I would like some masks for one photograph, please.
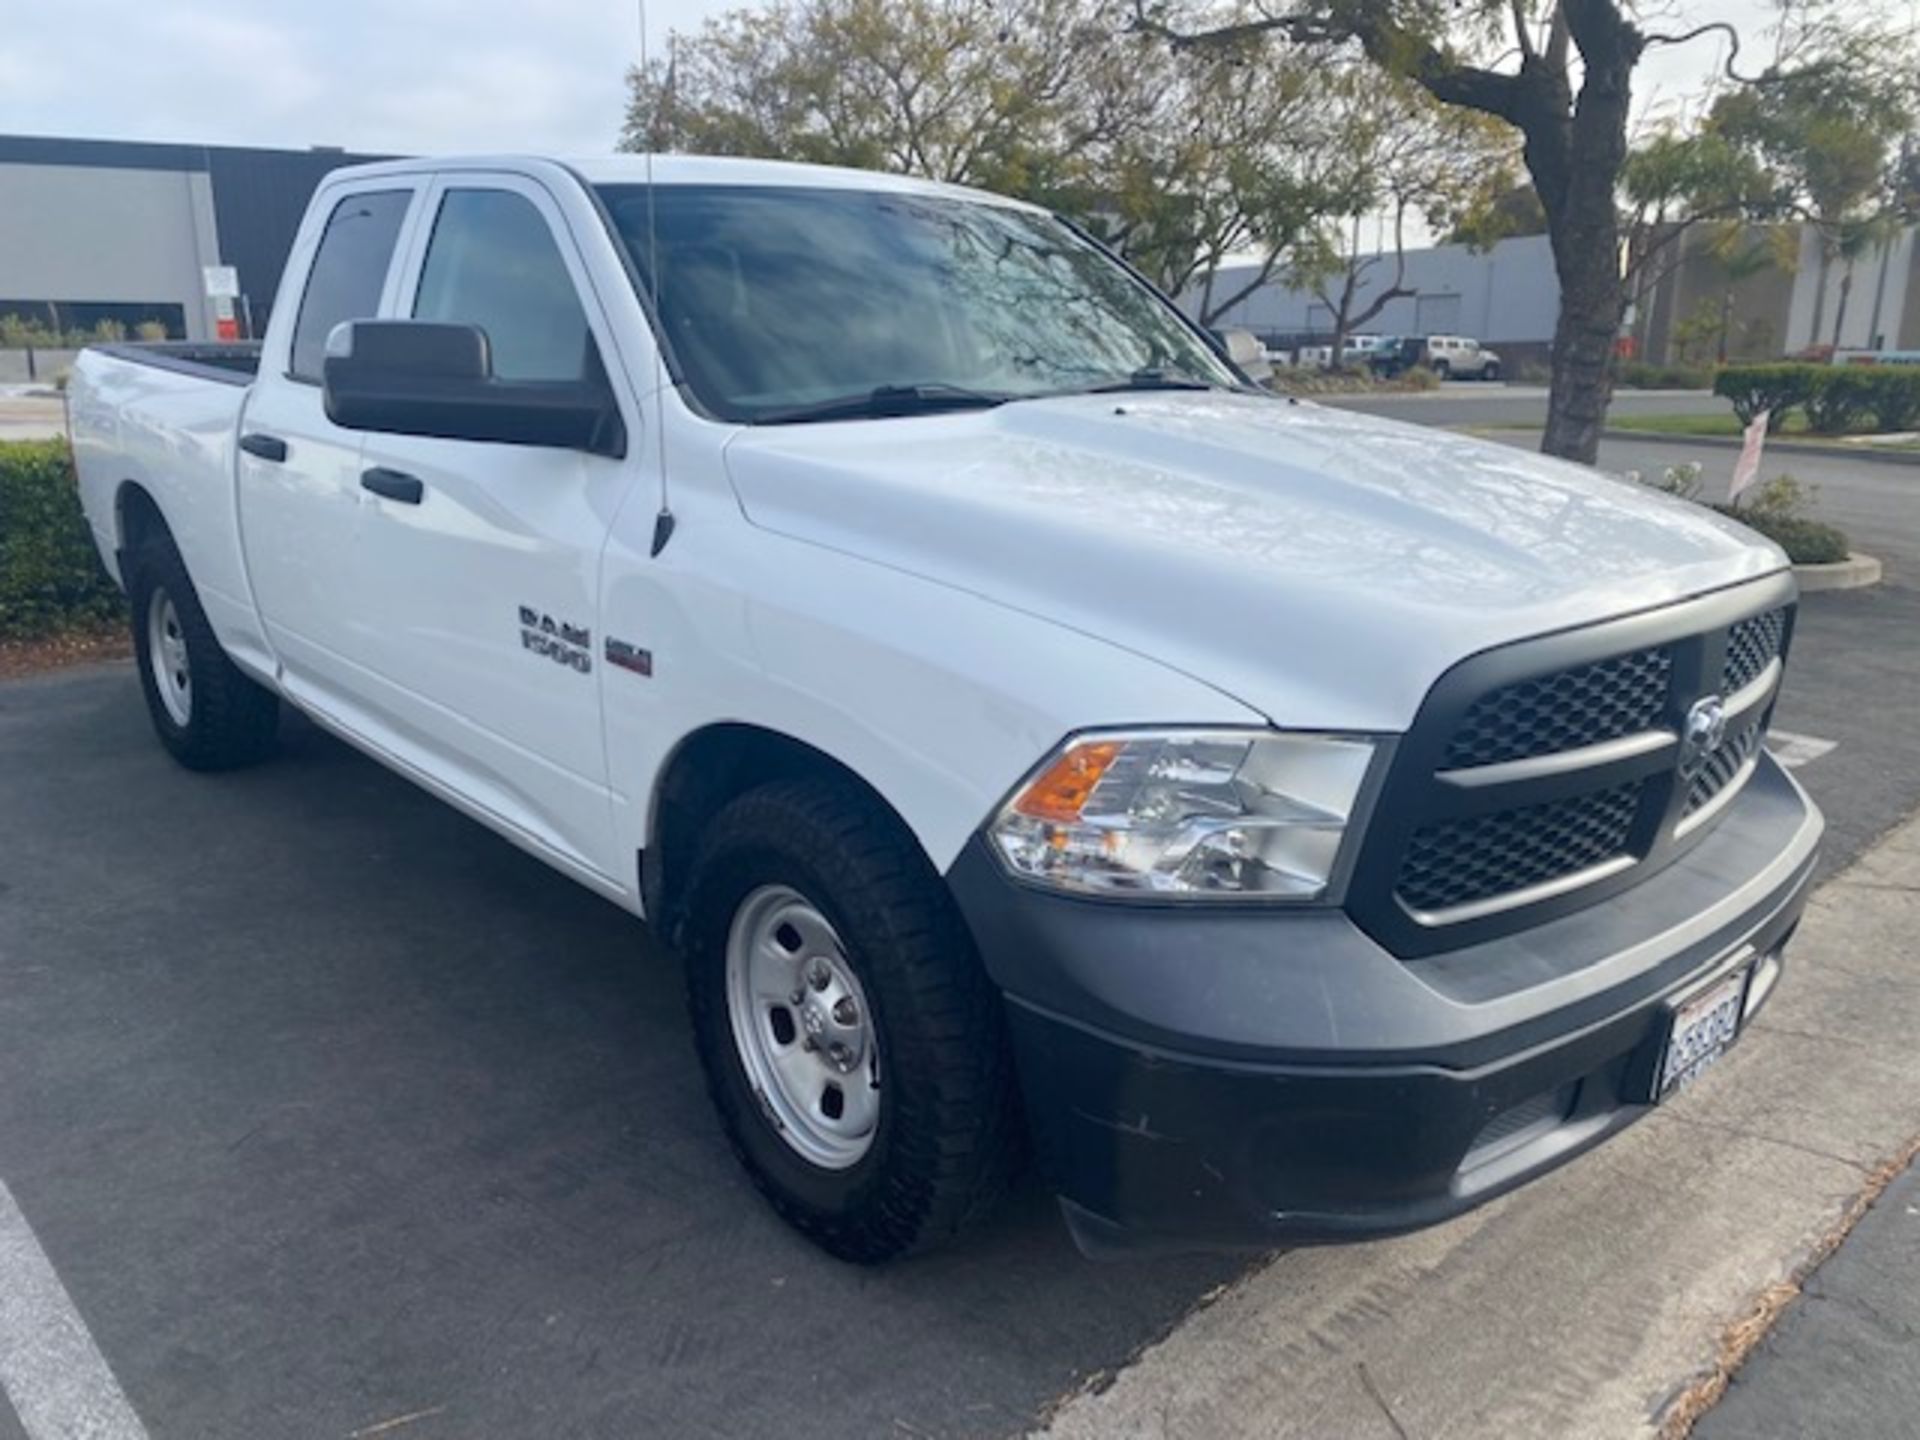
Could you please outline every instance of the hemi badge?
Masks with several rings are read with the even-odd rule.
[[[605,639],[604,653],[608,663],[643,676],[651,676],[653,672],[652,656],[650,651],[610,636]]]

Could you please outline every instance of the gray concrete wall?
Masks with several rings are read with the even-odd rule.
[[[30,382],[51,383],[62,371],[69,370],[80,352],[70,349],[43,349],[25,350],[0,348],[0,384],[21,384]]]
[[[1840,348],[1875,348],[1876,332],[1887,348],[1900,348],[1904,317],[1920,253],[1920,228],[1909,227],[1884,251],[1872,248],[1854,260],[1844,316],[1840,315],[1841,289],[1849,268],[1844,260],[1836,259],[1829,265],[1817,332],[1813,323],[1820,286],[1820,245],[1815,229],[1803,226],[1799,264],[1786,339],[1788,352],[1833,343],[1837,318],[1841,327]],[[1878,292],[1879,308],[1876,327],[1875,301]]]
[[[1453,244],[1407,253],[1404,286],[1416,294],[1392,301],[1364,329],[1381,334],[1460,333],[1496,345],[1539,345],[1550,342],[1558,312],[1558,290],[1547,236],[1528,236],[1503,240],[1484,252]],[[1328,333],[1331,312],[1316,294],[1280,283],[1269,283],[1230,310],[1214,323],[1264,333]],[[1395,268],[1392,254],[1380,256],[1363,278],[1356,310],[1392,282]],[[1230,293],[1249,274],[1249,266],[1224,269],[1215,282],[1215,294]],[[1200,296],[1192,291],[1181,300],[1190,313],[1198,313]]]
[[[1651,262],[1655,276],[1649,289],[1638,298],[1632,331],[1640,358],[1655,364],[1710,364],[1716,359],[1718,322],[1729,286],[1726,267],[1713,251],[1714,236],[1696,227],[1678,242],[1683,253],[1677,259],[1667,254]],[[1732,303],[1727,315],[1727,358],[1731,361],[1763,361],[1780,356],[1788,329],[1790,303],[1798,280],[1791,244],[1777,252],[1770,247],[1769,227],[1747,226],[1731,250],[1737,256],[1753,245],[1765,246],[1770,262],[1767,267],[1731,284]],[[1680,341],[1693,316],[1703,312],[1713,320],[1712,332],[1702,336],[1689,355],[1682,357]]]
[[[214,310],[204,294],[202,266],[220,263],[211,192],[205,172],[0,163],[0,298],[17,300],[172,303],[183,307],[190,339],[212,339]]]

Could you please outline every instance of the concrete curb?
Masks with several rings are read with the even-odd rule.
[[[1688,1093],[1601,1148],[1527,1188],[1438,1229],[1365,1246],[1286,1252],[1236,1283],[1116,1376],[1100,1377],[1058,1407],[1043,1435],[1059,1440],[1164,1440],[1201,1434],[1226,1440],[1406,1440],[1406,1436],[1655,1436],[1669,1407],[1718,1362],[1723,1331],[1765,1291],[1811,1264],[1883,1163],[1902,1152],[1920,1127],[1920,1053],[1912,1044],[1920,1009],[1920,821],[1908,820],[1815,894],[1795,941],[1781,988],[1741,1045]]]
[[[1788,454],[1863,460],[1878,463],[1920,467],[1920,450],[1897,451],[1869,446],[1851,446],[1782,440],[1769,437],[1765,445],[1766,454]],[[1672,434],[1627,428],[1606,427],[1602,432],[1602,439],[1640,443],[1669,442],[1677,445],[1737,452],[1742,442],[1738,438]]]
[[[1880,559],[1855,552],[1844,561],[1822,564],[1795,564],[1793,569],[1802,593],[1862,588],[1881,583],[1883,567]]]

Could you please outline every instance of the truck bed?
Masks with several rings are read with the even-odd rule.
[[[194,375],[232,385],[243,386],[251,382],[257,372],[261,354],[260,342],[216,342],[165,341],[159,342],[121,343],[89,347],[118,359]]]

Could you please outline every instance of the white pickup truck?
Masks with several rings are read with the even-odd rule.
[[[651,924],[684,953],[695,1039],[731,1141],[779,1213],[838,1256],[876,1261],[949,1238],[986,1207],[1029,1142],[1083,1248],[1329,1241],[1429,1224],[1543,1172],[1668,1099],[1730,1044],[1779,979],[1823,822],[1762,744],[1796,615],[1793,577],[1776,547],[1705,510],[1517,450],[1290,401],[1254,389],[1172,305],[1062,219],[992,195],[862,173],[739,160],[423,160],[334,171],[313,197],[260,349],[106,346],[79,359],[69,401],[85,507],[102,555],[130,593],[140,679],[161,743],[190,768],[234,766],[267,754],[283,702]]]

